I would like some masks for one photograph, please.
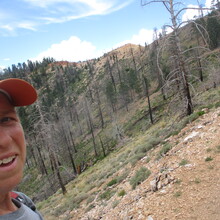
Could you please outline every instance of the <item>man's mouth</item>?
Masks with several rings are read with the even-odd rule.
[[[3,167],[11,165],[14,161],[16,157],[16,155],[6,158],[2,159],[4,160],[0,160],[0,167]]]

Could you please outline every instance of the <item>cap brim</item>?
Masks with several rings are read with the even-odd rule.
[[[35,102],[37,98],[37,93],[35,89],[32,85],[25,81],[20,79],[14,78],[8,78],[10,79],[0,80],[0,89],[4,91],[10,95],[11,101],[14,106],[26,106],[31,104]]]

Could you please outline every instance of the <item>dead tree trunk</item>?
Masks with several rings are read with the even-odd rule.
[[[99,134],[99,138],[101,145],[101,147],[103,152],[103,156],[106,157],[106,154],[103,142],[100,135]]]
[[[96,144],[94,132],[94,129],[92,120],[88,106],[87,100],[85,96],[85,105],[86,113],[88,121],[88,126],[89,124],[90,131],[92,135],[93,146],[95,155],[97,158],[98,154]]]
[[[100,97],[99,90],[98,86],[95,87],[96,91],[96,93],[98,108],[99,114],[101,122],[101,126],[103,130],[104,127],[104,120],[102,111],[101,106],[101,102]]]
[[[110,75],[111,80],[114,87],[115,93],[117,90],[116,89],[116,85],[112,70],[112,68],[110,64],[109,58],[107,57],[106,65],[107,65],[109,75]]]
[[[153,118],[151,105],[150,100],[149,91],[147,78],[144,76],[143,77],[144,81],[146,90],[146,95],[148,100],[148,104],[150,119],[152,125],[154,123]]]

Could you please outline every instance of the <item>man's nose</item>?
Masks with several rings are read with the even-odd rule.
[[[10,137],[10,133],[7,129],[3,128],[0,126],[0,148],[4,148],[9,147],[12,140],[11,135]]]

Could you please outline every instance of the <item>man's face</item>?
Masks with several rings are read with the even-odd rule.
[[[12,190],[21,180],[23,173],[23,169],[25,161],[26,155],[26,147],[24,135],[23,130],[18,117],[15,111],[15,109],[4,95],[0,93],[0,194]]]

